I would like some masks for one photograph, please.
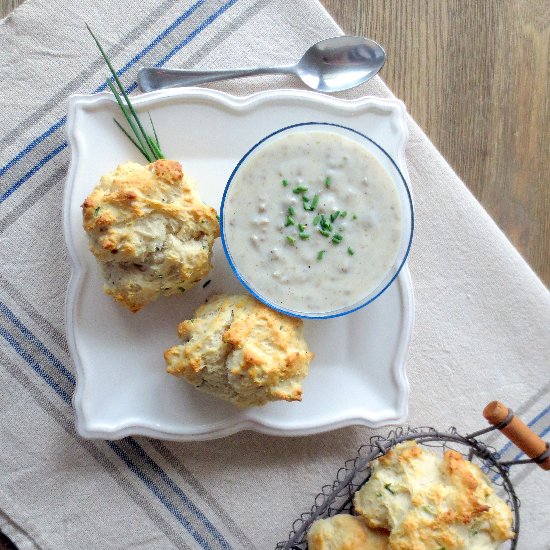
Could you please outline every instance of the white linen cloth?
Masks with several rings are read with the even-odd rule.
[[[349,428],[311,437],[281,438],[246,432],[212,442],[168,443],[138,438],[118,442],[86,441],[75,435],[71,397],[75,378],[64,338],[63,302],[70,270],[62,235],[61,210],[64,181],[69,158],[63,129],[68,95],[92,92],[104,82],[106,70],[84,26],[85,20],[93,27],[117,67],[128,66],[122,80],[130,85],[139,66],[165,60],[169,66],[219,68],[291,63],[313,42],[342,32],[315,0],[121,0],[114,2],[63,0],[29,0],[0,23],[1,134],[0,167],[0,527],[22,549],[272,548],[285,539],[294,519],[309,509],[322,486],[332,482],[337,470],[374,432],[364,428]],[[409,426],[456,427],[464,433],[485,426],[480,411],[492,398],[503,400],[544,436],[550,429],[550,294],[411,118],[407,160],[415,202],[417,224],[410,261],[416,299],[416,322],[407,366],[411,389]],[[550,475],[531,465],[512,469],[512,478],[522,503],[521,550],[550,549]],[[242,95],[268,88],[300,86],[290,77],[264,77],[217,84],[216,88]],[[392,96],[380,78],[340,97]],[[488,439],[508,459],[519,453],[500,435]]]

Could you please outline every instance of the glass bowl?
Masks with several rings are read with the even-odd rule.
[[[273,309],[288,315],[306,319],[325,319],[346,315],[366,306],[383,294],[396,278],[405,263],[411,247],[414,225],[414,214],[411,194],[407,183],[401,171],[392,157],[377,143],[362,133],[350,127],[328,122],[304,122],[284,127],[271,133],[256,143],[241,159],[233,170],[224,190],[220,212],[220,226],[222,245],[231,268],[242,285],[257,299]],[[401,237],[394,263],[376,287],[370,291],[366,290],[364,297],[338,309],[322,311],[299,311],[286,306],[282,301],[275,301],[261,288],[254,284],[240,266],[238,254],[231,250],[227,236],[230,226],[226,223],[225,208],[232,185],[240,171],[250,158],[274,141],[291,134],[312,131],[325,131],[339,134],[359,144],[376,158],[395,184],[402,212],[401,223]]]

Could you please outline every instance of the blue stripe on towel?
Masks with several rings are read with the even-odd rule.
[[[55,390],[58,395],[62,398],[65,403],[70,405],[71,398],[47,372],[45,372],[41,365],[28,353],[24,350],[17,340],[0,324],[0,334],[17,353],[45,380],[47,384]]]
[[[206,516],[189,498],[183,491],[145,451],[132,437],[124,439],[147,464],[178,496],[180,501],[194,515],[225,550],[231,550],[231,547]],[[207,541],[195,530],[191,524],[179,511],[169,499],[145,473],[133,463],[130,457],[114,442],[106,441],[109,446],[124,462],[131,471],[143,482],[168,510],[189,532],[201,547],[207,549],[211,548]],[[20,343],[0,324],[0,334],[8,343],[63,400],[67,405],[71,405],[71,396],[48,374],[34,357],[24,350]],[[3,303],[0,311],[4,317],[20,330],[24,337],[47,357],[54,357],[51,352]],[[55,369],[62,373],[67,369],[59,361],[51,361]],[[70,385],[74,386],[74,377]]]
[[[138,53],[116,73],[121,76],[138,61],[151,51],[167,36],[192,14],[197,9],[207,0],[199,0],[156,37],[152,42]],[[212,14],[179,43],[159,62],[155,66],[159,67],[193,39],[239,0],[230,0]],[[0,178],[27,154],[43,141],[54,133],[66,123],[66,116],[63,116],[41,135],[36,138],[5,165],[0,168]],[[0,204],[5,200],[19,187],[45,164],[60,152],[56,149],[39,162],[0,197]],[[93,93],[103,91],[107,88],[107,84],[103,82]],[[128,89],[128,93],[136,89],[137,85],[135,81]],[[63,142],[62,148],[66,148],[67,142]]]
[[[8,320],[24,334],[26,338],[44,354],[48,360],[58,371],[62,373],[67,380],[73,385],[75,384],[75,379],[72,373],[62,364],[60,360],[55,357],[34,335],[15,315],[6,305],[0,302],[0,310]]]

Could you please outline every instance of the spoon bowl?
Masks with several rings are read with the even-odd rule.
[[[353,88],[369,80],[378,73],[385,63],[386,54],[383,48],[377,43],[369,39],[353,36],[342,36],[324,40],[315,44],[307,50],[299,62],[295,65],[296,73],[308,87],[321,92],[334,92]]]
[[[352,36],[340,36],[323,40],[310,47],[295,65],[246,69],[224,70],[204,70],[164,69],[153,67],[143,67],[139,70],[137,79],[140,90],[144,92],[165,88],[200,85],[209,82],[267,74],[291,74],[297,76],[311,89],[322,92],[336,92],[352,88],[364,83],[376,75],[385,63],[386,55],[384,49],[377,43],[367,38]]]

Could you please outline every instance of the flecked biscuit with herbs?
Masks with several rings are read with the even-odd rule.
[[[133,312],[137,312],[160,295],[177,294],[191,288],[209,272],[213,242],[219,235],[219,225],[215,210],[201,201],[192,182],[185,176],[179,163],[171,160],[158,160],[146,166],[131,162],[120,165],[111,173],[104,175],[83,204],[84,228],[88,234],[91,250],[102,266],[105,277],[105,291]]]
[[[185,342],[169,349],[164,353],[168,373],[182,378],[199,389],[242,407],[262,405],[274,400],[300,401],[302,396],[302,381],[308,373],[309,364],[313,358],[302,335],[303,322],[299,319],[284,315],[267,307],[248,295],[219,295],[210,299],[208,303],[198,308],[192,319],[184,321],[178,326],[178,334]]]
[[[442,458],[426,450],[414,442],[407,442],[398,445],[385,455],[372,463],[372,473],[368,482],[354,496],[355,511],[373,528],[382,528],[390,531],[389,547],[393,550],[495,550],[502,543],[514,536],[512,529],[512,512],[504,500],[497,496],[491,482],[478,466],[468,461],[458,452],[447,449]]]

